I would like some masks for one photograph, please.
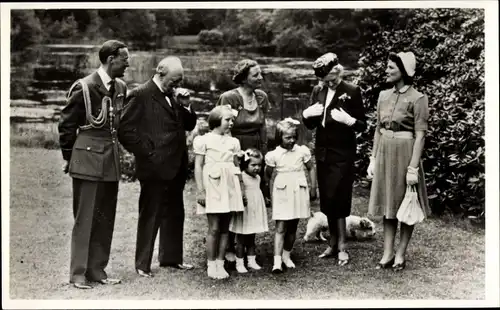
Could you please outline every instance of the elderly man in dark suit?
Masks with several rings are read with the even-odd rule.
[[[127,110],[122,119],[122,125],[119,133],[120,141],[124,147],[135,155],[136,161],[136,173],[141,185],[141,191],[139,199],[139,214],[137,236],[135,264],[136,272],[142,277],[153,277],[151,266],[155,240],[160,229],[159,256],[160,267],[172,267],[180,269],[192,269],[192,265],[183,263],[183,234],[184,216],[183,191],[187,176],[187,169],[188,159],[185,132],[193,130],[196,124],[196,115],[191,109],[188,101],[176,99],[179,85],[183,79],[183,69],[180,59],[176,57],[166,57],[157,66],[156,73],[151,80],[131,91],[128,97]],[[181,92],[180,96],[187,94]]]
[[[117,284],[121,280],[108,278],[104,269],[108,265],[117,204],[118,183],[121,176],[117,135],[123,104],[127,90],[125,82],[117,78],[123,76],[128,64],[128,47],[122,42],[112,40],[104,43],[99,51],[100,67],[97,71],[75,82],[68,92],[67,105],[62,109],[59,123],[60,145],[65,163],[63,170],[73,178],[73,212],[75,221],[72,233],[71,248],[70,281],[76,288],[89,289],[93,287],[91,282],[98,282],[102,284]]]
[[[357,147],[356,132],[362,132],[366,129],[365,112],[359,87],[342,81],[343,68],[338,62],[337,56],[332,53],[327,53],[318,59],[313,65],[316,76],[320,78],[322,83],[313,89],[309,107],[303,111],[303,124],[310,129],[316,129],[315,155],[316,159],[321,211],[327,216],[331,238],[330,245],[320,257],[338,257],[338,265],[348,264],[349,256],[346,250],[346,219],[350,214],[351,210],[352,190],[354,179],[354,165]]]

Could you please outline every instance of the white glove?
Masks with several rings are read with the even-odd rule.
[[[373,178],[375,170],[375,159],[372,155],[372,157],[370,157],[370,161],[369,165],[367,169],[367,178],[371,180]]]
[[[313,105],[312,105],[303,111],[303,114],[304,118],[308,118],[322,115],[324,110],[324,106],[318,102]]]
[[[336,108],[331,111],[331,116],[335,121],[346,124],[348,126],[352,126],[356,121],[356,119],[352,117],[346,112],[341,108],[339,109]]]
[[[418,184],[418,168],[414,168],[410,166],[408,166],[407,170],[406,179],[407,185],[413,185]]]

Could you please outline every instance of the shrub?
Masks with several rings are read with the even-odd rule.
[[[213,30],[202,30],[198,35],[198,39],[201,44],[206,45],[212,46],[219,47],[224,45],[224,36],[222,32],[216,29],[211,29]]]
[[[276,36],[272,43],[276,45],[277,53],[281,56],[292,56],[296,57],[301,56],[305,56],[318,55],[320,52],[321,46],[320,42],[313,38],[311,32],[305,27],[298,26],[296,27],[288,28]]]
[[[379,91],[390,87],[384,84],[385,68],[388,52],[413,51],[417,58],[416,89],[428,95],[430,112],[429,129],[426,137],[423,160],[429,197],[433,212],[440,214],[447,210],[457,213],[471,214],[480,216],[484,215],[484,91],[484,14],[483,10],[459,9],[421,9],[415,11],[405,28],[400,30],[382,29],[368,42],[360,60],[362,67],[360,83],[369,112],[369,130],[362,135],[359,150],[361,157],[357,163],[359,175],[364,176],[369,161],[375,124],[375,107]]]

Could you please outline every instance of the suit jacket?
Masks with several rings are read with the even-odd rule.
[[[111,130],[109,113],[106,122],[101,128],[81,129],[80,127],[88,124],[86,116],[86,112],[81,84],[78,83],[68,95],[67,105],[62,109],[58,127],[63,158],[69,161],[69,173],[71,177],[94,181],[119,181],[121,174],[120,170],[119,151],[116,139],[116,133],[114,139]],[[111,95],[104,85],[98,73],[95,72],[83,78],[89,89],[92,116],[96,117],[101,111],[103,98]],[[127,90],[126,83],[116,78],[114,95],[112,97],[113,115],[113,128],[118,128],[123,105]]]
[[[136,157],[136,175],[139,180],[170,180],[174,178],[180,169],[187,169],[186,131],[192,131],[196,124],[196,113],[181,106],[174,98],[170,98],[172,108],[168,103],[163,94],[152,80],[150,80],[130,92],[127,98],[126,110],[122,118],[119,133],[119,142]]]
[[[355,160],[357,144],[356,141],[356,132],[360,132],[366,130],[366,118],[360,88],[355,85],[341,81],[337,88],[334,96],[326,111],[325,127],[322,124],[323,115],[307,118],[303,118],[304,125],[310,129],[316,128],[315,156],[318,161],[327,162],[343,162]],[[335,108],[342,108],[350,115],[356,119],[356,123],[350,127],[342,123],[335,121],[331,116],[331,111]],[[319,102],[324,105],[327,97],[328,87],[315,86],[312,92],[310,99],[309,106]],[[344,94],[351,98],[344,100],[338,100]]]

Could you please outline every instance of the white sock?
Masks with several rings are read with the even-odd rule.
[[[281,269],[282,259],[283,258],[279,255],[275,255],[274,258],[274,262],[273,269]]]
[[[207,260],[207,275],[211,278],[217,278],[217,268],[216,261],[213,261]]]
[[[244,258],[238,258],[237,256],[236,261],[236,269],[238,273],[247,273],[248,271],[245,267],[244,262]]]
[[[224,266],[224,260],[221,260],[217,259],[216,261],[217,269],[217,273],[220,279],[226,278],[230,276],[229,275],[225,269]]]
[[[289,268],[295,268],[295,264],[293,262],[290,257],[290,251],[283,250],[283,263]]]
[[[254,255],[246,257],[248,258],[248,267],[255,270],[260,270],[261,268],[262,267],[258,265],[256,261],[256,256]]]

